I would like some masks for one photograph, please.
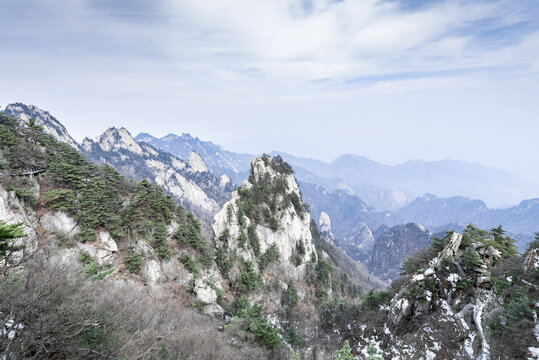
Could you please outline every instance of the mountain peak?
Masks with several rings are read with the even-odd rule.
[[[123,149],[138,155],[143,155],[143,151],[139,144],[135,140],[129,132],[128,130],[123,127],[118,129],[114,127],[111,127],[104,132],[98,139],[97,141],[102,149],[106,151],[116,150],[117,151]]]
[[[78,148],[78,145],[75,141],[69,134],[66,128],[53,116],[47,111],[41,109],[34,105],[29,105],[20,102],[16,103],[8,104],[2,112],[6,115],[18,119],[21,124],[26,124],[30,119],[34,119],[36,124],[42,127],[46,133],[55,137],[59,141],[67,144],[74,148]]]
[[[189,166],[191,172],[205,172],[209,171],[204,161],[200,155],[196,151],[192,151],[189,156],[188,161]]]

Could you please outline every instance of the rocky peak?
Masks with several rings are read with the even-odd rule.
[[[296,181],[288,164],[284,163],[281,158],[258,157],[251,160],[251,174],[239,189],[233,192],[232,197],[215,216],[212,226],[218,247],[224,245],[228,248],[236,251],[241,258],[257,263],[257,258],[271,247],[277,248],[280,255],[280,274],[299,279],[305,275],[305,265],[316,253],[310,229],[310,215],[303,205],[300,192]],[[253,247],[254,238],[260,244]],[[248,237],[249,241],[245,242]]]
[[[334,240],[334,236],[331,230],[331,220],[329,216],[326,212],[322,211],[319,218],[319,227],[320,231],[324,237],[325,238],[332,241]]]
[[[138,155],[142,155],[143,151],[142,147],[136,142],[127,129],[123,128],[118,129],[113,126],[106,131],[97,139],[96,139],[100,147],[105,151],[118,151],[122,149]]]
[[[36,124],[43,127],[44,131],[48,134],[54,136],[59,141],[67,144],[74,148],[78,148],[78,144],[76,142],[69,134],[66,128],[53,116],[47,111],[45,111],[34,105],[28,105],[21,103],[14,103],[12,104],[8,104],[2,112],[8,116],[10,116],[19,120],[21,124],[27,123],[30,119],[34,119]]]
[[[189,171],[194,172],[205,172],[209,171],[204,161],[200,155],[196,151],[192,151],[190,154],[188,159]]]

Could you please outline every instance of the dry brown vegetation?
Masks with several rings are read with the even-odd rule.
[[[29,262],[23,272],[0,279],[0,326],[9,323],[8,331],[0,331],[0,358],[11,359],[239,359],[261,359],[270,357],[267,351],[254,344],[233,345],[230,336],[220,328],[220,323],[174,301],[163,303],[152,301],[146,295],[142,287],[127,281],[120,282],[112,280],[88,281],[74,265],[62,265],[42,259]]]

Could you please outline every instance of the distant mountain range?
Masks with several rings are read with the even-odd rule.
[[[323,187],[327,190],[344,190],[352,195],[356,195],[378,210],[393,210],[406,205],[419,196],[429,193],[441,197],[460,196],[484,200],[491,208],[509,204],[516,204],[523,200],[539,196],[539,185],[530,181],[497,169],[462,161],[450,160],[431,161],[413,160],[394,166],[382,164],[358,155],[344,155],[329,163],[318,160],[304,158],[280,152],[273,152],[269,155],[280,155],[294,167],[298,179],[303,182],[313,183]],[[135,137],[139,141],[143,141],[181,157],[186,157],[190,151],[196,150],[215,173],[225,173],[235,181],[247,173],[250,159],[255,154],[240,154],[224,150],[221,146],[195,138],[186,133],[179,136],[171,134],[159,139],[143,132]]]

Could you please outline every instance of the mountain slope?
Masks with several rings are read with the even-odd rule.
[[[14,104],[9,104],[1,111],[6,114],[6,115],[20,120],[21,124],[28,122],[31,118],[35,120],[36,125],[42,126],[45,132],[53,136],[58,140],[67,144],[74,148],[78,148],[78,144],[76,142],[69,134],[66,128],[53,116],[47,111],[42,110],[36,106],[32,105],[28,105],[21,103],[12,103]]]
[[[161,186],[188,208],[200,215],[210,215],[216,212],[221,204],[227,199],[234,186],[230,182],[221,184],[221,179],[204,170],[204,165],[198,161],[194,165],[192,157],[190,163],[144,143],[138,143],[126,129],[110,128],[95,141],[86,138],[81,146],[85,155],[98,162],[111,165],[124,175],[137,180],[147,178]]]
[[[242,182],[244,176],[249,170],[249,162],[255,156],[250,154],[240,154],[228,151],[219,146],[207,141],[202,141],[197,137],[193,137],[189,134],[184,133],[180,136],[172,134],[167,135],[161,138],[157,138],[147,133],[140,133],[135,138],[136,141],[144,142],[184,159],[185,159],[194,151],[200,154],[207,166],[211,169],[214,174],[225,174],[238,184]]]

